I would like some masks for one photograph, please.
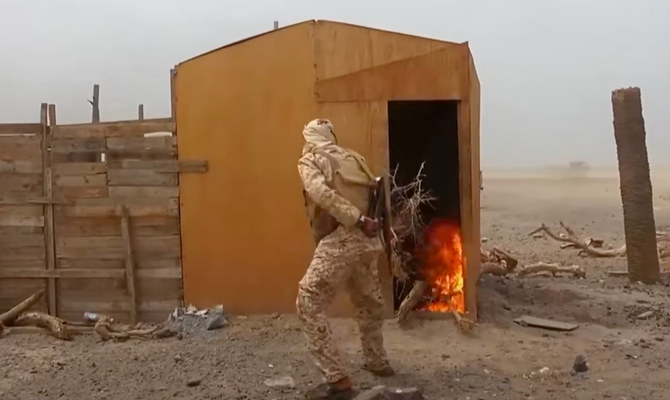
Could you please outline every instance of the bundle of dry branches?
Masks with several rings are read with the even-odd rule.
[[[425,228],[425,223],[421,213],[421,209],[435,200],[430,191],[423,187],[423,180],[425,176],[423,171],[425,163],[422,163],[415,177],[410,183],[403,185],[397,183],[398,166],[391,176],[391,221],[392,229],[395,235],[394,245],[392,250],[393,274],[402,280],[414,274],[411,267],[415,255],[403,248],[409,243],[412,249],[420,248]]]

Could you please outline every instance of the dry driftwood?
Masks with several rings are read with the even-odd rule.
[[[24,300],[14,307],[6,312],[0,315],[0,325],[10,326],[14,324],[14,322],[23,312],[27,310],[39,301],[44,294],[44,290],[40,290]]]
[[[99,315],[96,323],[93,329],[103,341],[112,340],[123,341],[132,338],[150,339],[165,338],[171,337],[176,335],[178,330],[170,323],[170,319],[161,324],[152,326],[148,324],[139,323],[134,326],[116,324],[111,317],[104,315]]]
[[[397,318],[398,322],[402,322],[406,319],[409,312],[415,309],[420,303],[429,289],[429,285],[428,282],[420,280],[416,280],[409,294],[404,299],[399,307]]]
[[[489,274],[497,276],[505,276],[509,274],[509,272],[504,264],[505,263],[500,263],[488,261],[481,264],[480,272],[480,276],[483,275]]]
[[[457,325],[460,330],[466,333],[468,333],[472,331],[476,325],[475,321],[472,320],[466,317],[455,311],[451,311],[452,316],[453,315]]]
[[[397,181],[398,166],[390,178],[391,196],[391,223],[394,236],[391,260],[392,258],[392,271],[396,277],[405,280],[416,272],[411,270],[412,261],[414,257],[413,251],[408,251],[402,247],[411,244],[411,250],[420,248],[422,242],[425,229],[424,219],[421,214],[421,209],[427,205],[431,205],[435,198],[428,190],[423,187],[424,170],[424,163],[422,163],[414,179],[406,185],[399,185]]]
[[[538,228],[529,234],[531,236],[540,232],[544,232],[553,239],[560,242],[566,243],[573,247],[580,249],[580,254],[584,254],[593,257],[618,257],[626,255],[626,246],[624,245],[618,248],[609,250],[597,248],[593,245],[594,241],[586,241],[579,238],[572,229],[567,226],[562,222],[559,223],[565,232],[565,235],[557,235],[547,226],[543,224]]]
[[[526,276],[531,274],[535,274],[544,272],[548,272],[555,276],[562,273],[570,274],[578,278],[586,278],[586,273],[582,267],[576,265],[568,266],[564,267],[553,263],[548,263],[541,262],[526,266],[520,269],[517,273],[518,276]]]
[[[133,327],[126,325],[115,324],[113,318],[105,315],[98,315],[98,319],[94,327],[94,331],[98,334],[103,341],[111,340],[111,339],[120,341],[129,339],[133,337],[146,339],[151,338],[151,334],[155,331],[157,327],[153,327],[146,329],[133,329]]]
[[[72,337],[63,320],[45,313],[39,312],[29,311],[23,313],[16,319],[15,324],[17,326],[35,326],[48,329],[53,336],[63,340],[71,340]]]

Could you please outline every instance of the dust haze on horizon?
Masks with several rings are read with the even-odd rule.
[[[95,82],[101,85],[100,103],[102,120],[132,119],[137,117],[137,104],[144,104],[146,118],[169,116],[169,69],[179,62],[223,45],[271,29],[275,19],[283,26],[309,19],[327,19],[452,41],[470,43],[482,87],[481,151],[483,167],[536,166],[582,160],[596,166],[616,165],[610,98],[612,89],[638,85],[642,91],[650,161],[656,165],[670,165],[670,114],[667,99],[670,94],[670,53],[666,38],[670,37],[670,1],[662,0],[483,0],[479,1],[429,0],[341,0],[337,3],[323,0],[247,0],[243,1],[187,0],[0,0],[0,122],[30,122],[38,119],[40,102],[56,103],[60,122],[85,122],[90,120],[89,99]]]

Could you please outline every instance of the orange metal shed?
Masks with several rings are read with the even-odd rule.
[[[480,230],[479,225],[479,83],[467,43],[459,44],[321,20],[301,23],[265,33],[212,51],[183,62],[176,67],[175,86],[179,157],[185,159],[208,159],[209,173],[181,176],[181,216],[184,293],[186,302],[200,307],[221,303],[232,313],[294,312],[297,285],[311,258],[313,246],[296,166],[303,143],[301,132],[305,122],[318,117],[332,119],[342,144],[363,153],[377,174],[389,170],[387,100],[458,100],[458,121],[461,227],[466,257],[466,308],[476,319],[476,284],[479,271]],[[386,295],[391,296],[391,284],[387,273],[382,276]]]

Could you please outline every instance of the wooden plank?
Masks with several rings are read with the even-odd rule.
[[[66,203],[72,202],[72,199],[85,198],[106,198],[108,195],[108,186],[85,186],[81,187],[77,186],[70,187],[67,186],[63,187],[56,187],[56,193],[66,199],[70,199]]]
[[[126,268],[110,269],[84,268],[76,268],[49,270],[41,269],[10,268],[0,269],[0,279],[104,279],[126,279]],[[181,279],[181,268],[162,268],[160,269],[151,269],[137,270],[135,274],[137,279]]]
[[[42,139],[42,162],[43,172],[44,196],[48,198],[53,198],[53,178],[51,150],[52,143],[51,138],[51,131],[48,126],[49,108],[48,104],[42,102],[40,118]],[[43,209],[45,222],[44,239],[44,243],[46,255],[46,268],[50,271],[54,271],[56,267],[55,242],[54,229],[54,204],[45,204]],[[48,310],[51,315],[57,316],[57,302],[56,283],[53,278],[49,278],[47,282],[47,294]]]
[[[57,186],[64,187],[104,187],[107,182],[107,176],[104,174],[97,174],[93,175],[72,175],[56,176],[55,183]]]
[[[0,136],[0,160],[7,161],[13,161],[18,160],[34,162],[40,162],[41,158],[41,136]]]
[[[178,186],[178,179],[177,174],[160,173],[150,170],[137,170],[115,169],[109,169],[107,175],[107,182],[109,186]]]
[[[83,278],[92,279],[125,279],[125,269],[96,269],[92,268],[86,269],[59,269],[55,270],[35,269],[9,268],[4,268],[0,270],[0,279],[13,279],[17,278],[26,279],[79,279]]]
[[[59,176],[74,175],[87,175],[104,174],[107,170],[107,164],[102,162],[71,162],[69,163],[55,163],[54,168],[55,174]]]
[[[176,101],[176,78],[177,72],[176,68],[170,69],[170,95],[171,105],[170,103],[171,109],[171,118],[174,123],[174,127],[173,132],[177,133],[176,132],[176,116],[177,112]]]
[[[180,257],[181,253],[180,246],[181,239],[179,235],[172,236],[148,236],[134,242],[134,249],[136,260],[169,258],[170,259]]]
[[[25,195],[1,196],[0,199],[0,205],[29,205],[38,204],[42,205],[47,204],[69,204],[65,199],[57,198],[34,197],[33,195],[27,194],[29,195],[23,194]]]
[[[108,260],[123,259],[125,256],[125,248],[123,236],[100,236],[98,237],[56,237],[56,243],[57,255],[59,259],[69,258],[78,259],[95,259]],[[142,260],[151,258],[156,259],[171,259],[180,257],[180,235],[173,235],[171,236],[149,236],[138,238],[133,241],[133,249],[134,257],[138,260]]]
[[[96,137],[70,138],[62,138],[54,137],[52,141],[52,151],[55,153],[80,153],[103,152],[106,150],[105,139]]]
[[[44,244],[45,236],[42,234],[34,234],[30,235],[22,235],[6,236],[0,237],[0,251],[3,257],[11,257],[25,259],[34,259],[43,258],[45,253]]]
[[[111,137],[106,139],[107,148],[111,150],[131,150],[129,151],[138,150],[162,149],[169,150],[176,148],[176,138],[171,136],[159,136],[157,137],[125,137],[121,138],[115,137]]]
[[[114,260],[110,259],[57,259],[57,270],[66,269],[118,269],[123,270],[125,275],[125,269],[123,259],[119,258]],[[115,222],[118,224],[118,218],[115,218]]]
[[[24,247],[29,247],[36,246],[38,247],[44,244],[44,234],[40,233],[34,233],[32,234],[20,234],[6,235],[0,236],[0,251],[4,251]]]
[[[136,274],[137,278],[142,279],[181,279],[182,275],[181,268],[162,268],[158,269],[137,269]]]
[[[40,174],[1,173],[0,173],[0,194],[6,195],[29,194],[33,193],[42,195],[43,176]]]
[[[41,132],[41,123],[2,123],[0,126],[0,134],[37,134]]]
[[[23,205],[0,205],[0,216],[43,216],[43,210],[41,205],[25,204]]]
[[[522,326],[527,326],[543,328],[552,330],[565,331],[572,331],[578,328],[580,326],[578,324],[570,323],[563,322],[524,315],[518,318],[513,321]]]
[[[68,217],[58,216],[56,220],[56,234],[60,236],[85,236],[89,237],[110,236],[120,236],[121,232],[117,217],[108,217],[104,218],[96,217]],[[149,236],[168,236],[179,235],[180,229],[178,217],[136,217],[131,219],[131,227],[134,237]]]
[[[41,173],[42,169],[41,162],[19,160],[7,161],[0,160],[0,173],[7,173],[32,174],[37,174]]]
[[[122,237],[56,237],[56,251],[59,259],[66,258],[93,259],[124,259],[124,247]]]
[[[110,160],[108,164],[110,168],[129,169],[141,169],[152,170],[156,172],[171,173],[191,173],[208,172],[208,162],[205,160],[140,160],[126,159],[118,159],[116,160]]]
[[[41,227],[25,226],[20,226],[16,227],[10,226],[0,226],[0,236],[20,235],[33,234],[38,234],[43,233],[43,229]]]
[[[95,124],[83,124],[61,125],[55,127],[54,136],[58,138],[77,137],[116,137],[141,136],[148,133],[159,132],[170,132],[174,130],[174,125],[171,118],[160,118],[158,119],[146,119],[142,121],[133,120],[129,121],[104,122]]]
[[[76,202],[87,200],[108,200],[112,201],[116,200],[118,204],[88,204],[60,206],[56,206],[56,211],[57,215],[73,217],[92,217],[119,216],[118,211],[116,207],[119,203],[118,199],[81,199]],[[155,201],[158,199],[149,199],[152,203],[143,204],[139,203],[135,204],[128,204],[129,211],[131,217],[166,217],[179,215],[179,202],[175,197],[170,199],[162,199],[161,203]],[[133,199],[136,201],[140,199]]]
[[[27,216],[5,215],[0,215],[0,226],[5,227],[40,227],[44,226],[44,216]]]
[[[44,270],[46,263],[45,257],[21,258],[17,258],[13,256],[0,254],[0,262],[3,266],[20,269],[40,269]]]
[[[135,263],[133,251],[133,242],[130,230],[129,213],[127,207],[122,206],[119,210],[121,214],[121,227],[125,253],[125,263],[126,279],[128,294],[128,299],[130,307],[130,318],[131,324],[135,324],[137,321],[137,300],[135,286]]]
[[[154,198],[159,197],[175,198],[179,196],[179,186],[109,186],[109,197],[113,198],[136,197],[150,197]]]

